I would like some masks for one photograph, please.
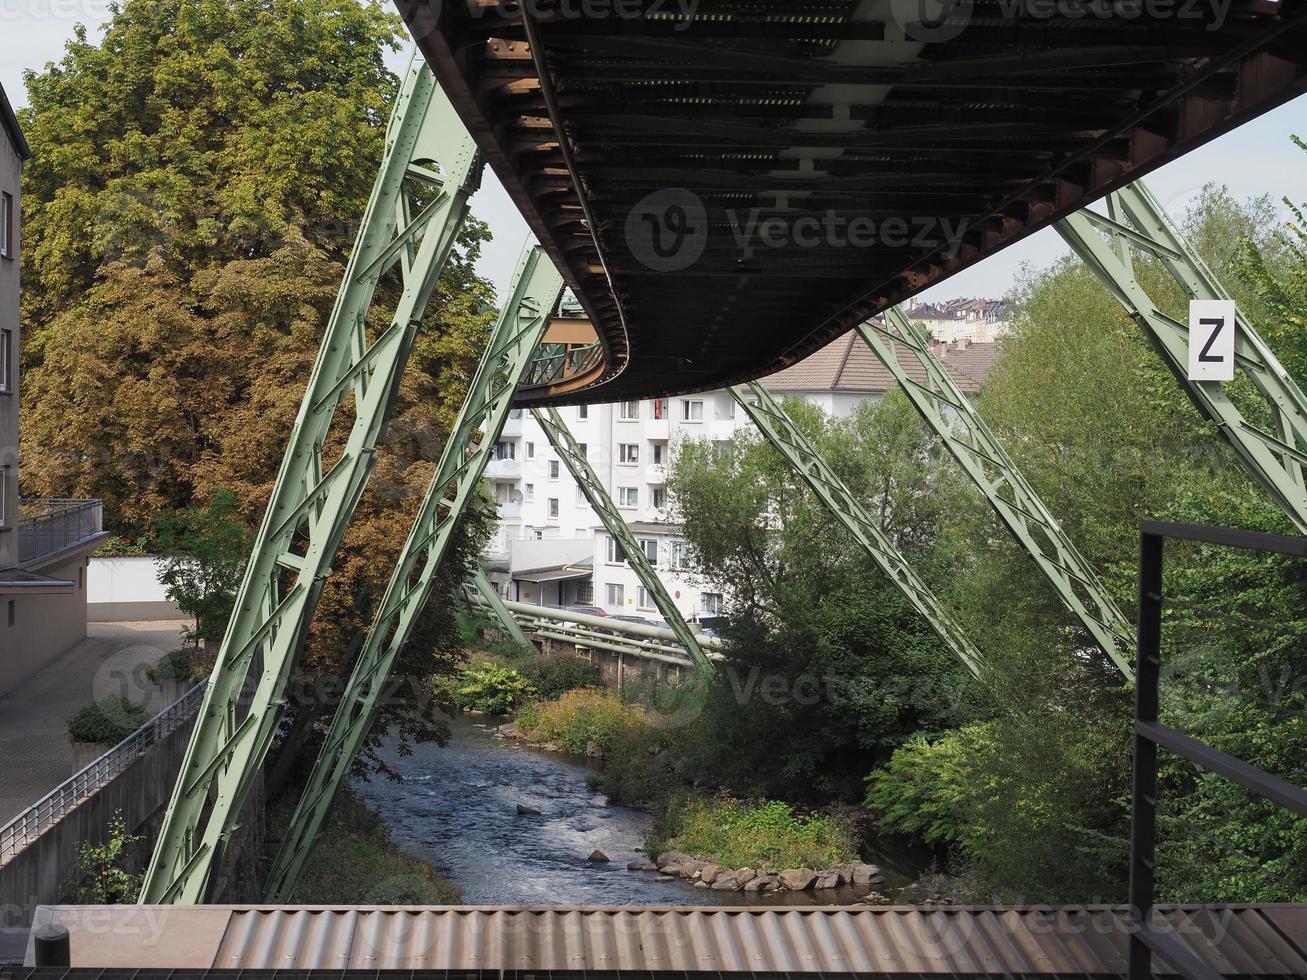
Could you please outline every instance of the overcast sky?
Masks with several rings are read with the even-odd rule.
[[[1290,133],[1307,138],[1307,96],[1303,96],[1168,165],[1147,178],[1150,186],[1175,217],[1180,217],[1188,201],[1210,180],[1225,184],[1239,198],[1270,192],[1277,200],[1285,194],[1296,202],[1307,202],[1307,155],[1290,142]],[[59,57],[77,22],[85,23],[93,39],[108,16],[108,0],[0,0],[0,81],[16,108],[27,103],[22,77],[26,69],[40,70]],[[1039,267],[1068,251],[1056,233],[1048,228],[921,294],[929,300],[961,296],[1000,296],[1011,286],[1019,266],[1025,261]],[[483,254],[482,271],[502,291],[509,281],[528,229],[498,181],[488,170],[481,190],[473,199],[473,212],[488,222],[496,238]],[[408,55],[395,55],[390,59],[393,70],[400,71]]]

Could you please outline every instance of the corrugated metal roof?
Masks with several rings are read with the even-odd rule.
[[[1119,909],[1106,908],[818,907],[671,908],[315,907],[129,907],[41,907],[35,923],[58,922],[71,930],[73,967],[271,970],[340,969],[614,971],[954,975],[1119,976],[1124,972],[1127,935]],[[1227,976],[1307,978],[1307,906],[1171,908],[1165,919],[1204,960]]]

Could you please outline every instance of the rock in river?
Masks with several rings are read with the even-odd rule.
[[[605,853],[597,849],[592,851],[587,860],[594,862],[608,862],[610,859]]]
[[[780,880],[786,889],[793,891],[801,891],[812,887],[816,879],[816,873],[809,869],[789,869],[781,872],[779,876]]]
[[[518,815],[536,816],[543,815],[540,810],[521,803],[516,804],[516,811]]]

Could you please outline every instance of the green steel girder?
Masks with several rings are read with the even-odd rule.
[[[644,587],[653,598],[656,606],[690,656],[697,668],[704,674],[712,673],[715,669],[666,590],[639,543],[614,505],[585,456],[556,410],[550,407],[543,410],[533,409],[533,415],[544,431],[552,446],[566,466],[592,508],[599,517]]]
[[[531,243],[524,251],[509,298],[499,316],[456,423],[391,578],[307,784],[269,874],[266,891],[269,902],[287,902],[310,855],[317,834],[371,726],[394,664],[427,600],[454,530],[477,489],[508,415],[516,391],[562,292],[562,277],[539,246]]]
[[[486,575],[484,569],[478,567],[469,579],[468,586],[475,590],[493,613],[502,628],[511,640],[521,646],[533,649],[535,648]]]
[[[235,605],[141,891],[141,903],[203,903],[249,789],[266,756],[281,716],[285,688],[334,556],[370,475],[373,453],[392,408],[421,317],[467,212],[467,200],[479,182],[482,165],[473,141],[424,63],[408,70],[386,131],[385,153]],[[388,328],[370,340],[365,322],[379,278],[397,267],[403,290]],[[352,396],[353,418],[340,458],[324,471],[323,449],[333,422],[350,422],[337,411]]]
[[[1110,597],[1091,565],[1083,558],[959,387],[931,352],[927,338],[897,307],[886,309],[883,324],[872,321],[858,326],[858,332],[880,361],[891,372],[909,400],[990,503],[1001,520],[1031,557],[1065,605],[1073,612],[1127,679],[1134,678],[1132,626]],[[902,356],[914,358],[924,375],[924,381],[915,380],[904,367]]]
[[[1163,313],[1134,276],[1131,248],[1141,249],[1159,259],[1191,299],[1230,299],[1228,295],[1141,180],[1109,195],[1107,217],[1085,209],[1057,223],[1059,233],[1111,291],[1152,340],[1154,346],[1201,414],[1215,424],[1254,478],[1289,516],[1300,532],[1307,532],[1307,489],[1304,485],[1303,466],[1307,456],[1307,398],[1243,314],[1239,312],[1235,352],[1236,366],[1241,369],[1264,400],[1275,422],[1275,434],[1265,431],[1244,417],[1217,381],[1192,381],[1187,378],[1188,324]]]
[[[832,516],[839,520],[972,674],[979,676],[983,657],[924,581],[918,576],[883,530],[820,455],[809,439],[796,427],[780,405],[756,381],[730,388],[731,393],[773,448],[777,450],[810,487]]]

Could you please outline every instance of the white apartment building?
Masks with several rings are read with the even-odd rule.
[[[489,576],[507,599],[553,606],[592,605],[610,613],[661,619],[651,598],[628,565],[529,411],[513,410],[486,472],[499,510],[499,526],[485,553]],[[693,568],[680,527],[671,522],[666,486],[671,447],[683,438],[727,444],[739,428],[753,424],[724,389],[698,394],[617,403],[565,407],[559,411],[607,492],[645,550],[681,613],[689,619],[722,611],[723,593],[706,571]],[[849,333],[797,364],[761,381],[775,397],[798,396],[835,416],[847,416],[862,401],[879,399],[895,381],[856,334]],[[938,348],[937,353],[966,393],[975,393],[994,359],[994,344],[970,344]]]
[[[993,344],[1007,334],[1010,328],[1008,306],[1004,300],[977,298],[959,298],[937,303],[921,303],[911,300],[903,308],[911,318],[924,326],[929,337],[938,343],[951,344],[962,342]]]

